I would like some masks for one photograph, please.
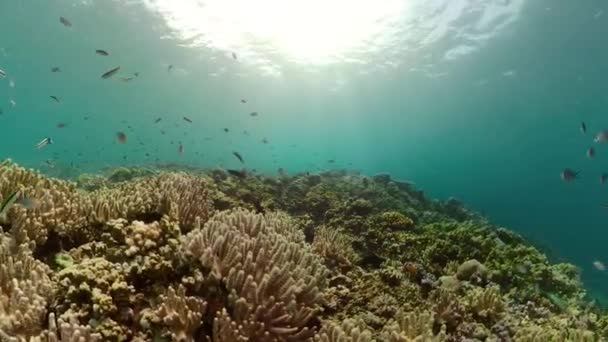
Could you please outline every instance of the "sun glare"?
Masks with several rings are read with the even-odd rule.
[[[407,1],[395,0],[263,0],[145,0],[148,7],[161,13],[171,29],[185,39],[197,45],[204,45],[228,51],[251,51],[250,45],[263,46],[300,62],[311,63],[321,63],[342,57],[350,51],[366,44],[372,44],[374,39],[382,34],[383,27],[398,18],[404,11]]]

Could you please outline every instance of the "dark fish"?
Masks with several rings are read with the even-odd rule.
[[[111,77],[117,73],[120,69],[120,66],[119,66],[117,67],[116,67],[107,71],[101,75],[102,80],[103,79],[107,79]]]
[[[581,133],[585,134],[587,129],[586,126],[585,122],[581,122],[580,127],[580,129]]]
[[[562,180],[567,181],[567,182],[570,181],[577,179],[580,172],[578,171],[573,171],[572,169],[566,168],[562,171],[561,176]]]
[[[83,117],[84,120],[86,121],[90,118],[87,116]]]
[[[3,113],[3,109],[1,107],[0,109],[0,115],[4,114]]]
[[[9,195],[5,198],[4,198],[0,205],[0,215],[3,215],[14,202],[16,199],[19,192],[20,191],[14,191],[14,192],[7,194]]]
[[[250,116],[254,117],[258,116],[258,112],[252,112],[251,111]]]
[[[242,157],[238,152],[234,151],[231,153],[242,163],[244,163],[244,161]]]
[[[170,73],[173,68],[173,65],[169,65],[167,69],[168,73],[169,71]]]
[[[163,130],[160,131],[161,135],[165,135],[165,131]]]
[[[278,172],[281,177],[285,177],[286,175],[285,170],[283,168],[279,168],[278,171]]]
[[[51,96],[49,97],[55,101],[55,102],[59,103],[60,101],[60,99],[56,96]]]
[[[331,159],[326,162],[330,163],[335,163],[335,160],[333,159]]]
[[[192,123],[192,120],[189,118],[184,116],[183,119],[185,121],[189,123]]]
[[[127,141],[127,135],[123,132],[117,132],[116,135],[116,137],[119,143],[125,144]]]
[[[61,24],[62,24],[67,27],[71,27],[72,25],[71,21],[64,17],[60,17],[59,19]]]
[[[134,77],[138,77],[139,76],[139,72],[135,72],[134,75]]]
[[[155,124],[160,122],[162,119],[163,118],[158,117],[160,118],[157,118],[154,122]]]
[[[586,156],[591,159],[595,156],[595,151],[593,147],[589,147],[591,148],[588,148],[586,152]]]
[[[55,126],[58,128],[62,128],[66,127],[66,124],[64,123],[59,123]]]
[[[265,138],[263,138],[262,141],[262,143],[267,144],[268,144],[268,140]]]
[[[600,184],[604,184],[608,178],[608,174],[604,173],[602,173],[600,177]]]
[[[240,103],[246,103],[248,102],[244,99],[239,100],[242,102]]]
[[[227,128],[222,129],[225,131],[223,132],[229,132],[229,129]]]
[[[237,56],[235,52],[232,52],[232,55],[233,59],[237,60]]]
[[[240,178],[246,178],[247,174],[245,169],[241,170],[227,169],[226,171],[231,175]]]
[[[94,51],[99,55],[104,56],[109,56],[109,53],[107,51],[100,49],[98,49]]]
[[[52,67],[51,70],[51,72],[56,73],[56,72],[60,72],[62,70],[58,67]]]

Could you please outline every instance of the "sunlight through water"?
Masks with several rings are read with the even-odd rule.
[[[203,46],[219,50],[229,55],[233,52],[249,63],[266,67],[275,66],[284,60],[311,65],[323,65],[341,62],[367,64],[372,60],[385,66],[396,66],[421,60],[427,49],[443,49],[438,55],[442,61],[449,61],[477,50],[480,44],[494,36],[517,18],[524,4],[524,0],[481,1],[477,0],[356,0],[296,0],[290,1],[270,0],[245,1],[241,0],[142,0],[147,8],[161,17],[171,31],[171,37],[182,41],[183,45],[195,47]]]

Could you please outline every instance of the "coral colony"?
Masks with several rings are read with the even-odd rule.
[[[39,204],[31,208],[14,201],[3,214],[0,247],[0,341],[344,341],[598,341],[608,337],[608,317],[587,300],[576,268],[568,264],[551,264],[543,253],[512,232],[492,225],[454,200],[443,202],[430,200],[410,184],[391,179],[388,175],[366,176],[339,171],[269,177],[249,173],[240,178],[221,170],[120,169],[105,175],[82,175],[73,182],[49,178],[6,161],[0,165],[0,195],[3,201],[14,192]]]

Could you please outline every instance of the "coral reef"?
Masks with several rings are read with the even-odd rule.
[[[20,342],[89,341],[305,341],[314,342],[425,341],[608,341],[608,314],[588,300],[577,268],[567,263],[553,264],[542,251],[507,229],[494,226],[453,198],[445,202],[430,200],[410,183],[392,179],[387,173],[369,177],[342,170],[270,177],[248,172],[236,175],[220,170],[181,169],[176,165],[148,168],[118,168],[102,174],[81,175],[75,182],[51,178],[7,161],[0,164],[0,200],[17,191],[17,199],[0,219],[0,341]]]

